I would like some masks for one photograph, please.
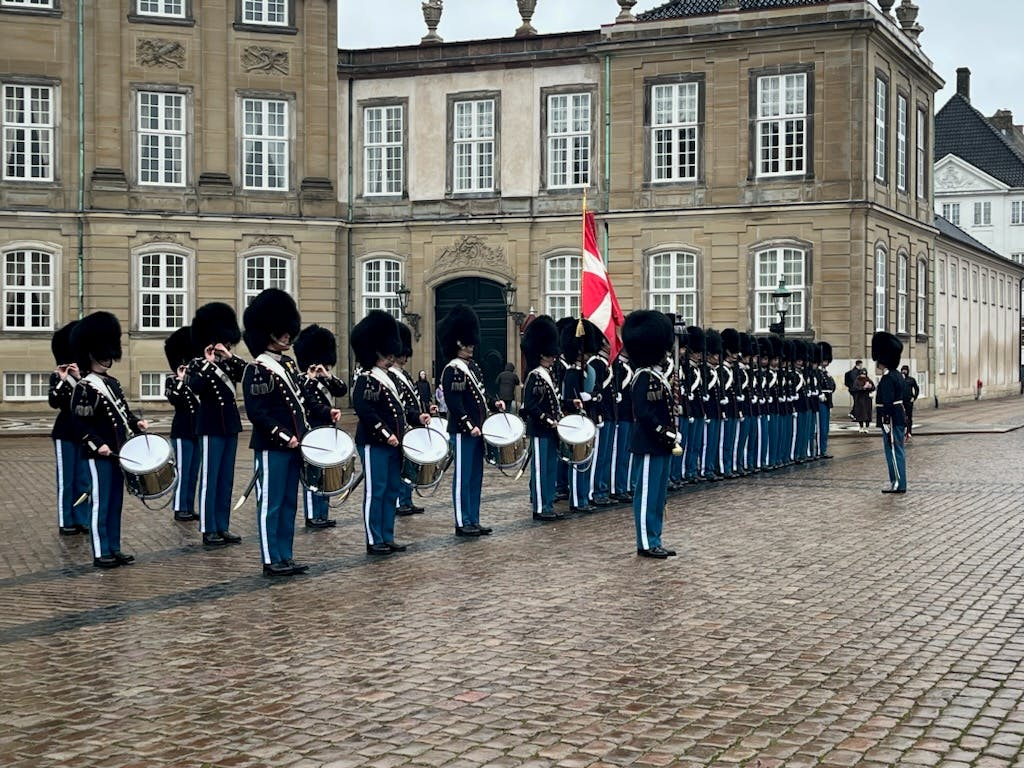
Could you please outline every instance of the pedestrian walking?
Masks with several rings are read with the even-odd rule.
[[[502,371],[496,377],[495,382],[498,398],[509,404],[509,412],[516,412],[516,390],[520,383],[519,378],[512,363],[507,363]]]
[[[854,403],[853,408],[853,415],[858,424],[860,433],[867,433],[872,420],[873,409],[872,404],[872,398],[875,387],[874,383],[866,371],[862,371],[853,382],[852,390]]]
[[[920,390],[919,385],[916,379],[910,375],[910,368],[905,365],[899,368],[904,380],[903,402],[906,415],[906,439],[910,440],[912,436],[914,403],[920,394]]]

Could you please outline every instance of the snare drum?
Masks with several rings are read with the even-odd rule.
[[[161,436],[153,434],[141,434],[130,439],[123,445],[118,453],[120,466],[124,475],[127,489],[131,494],[145,500],[160,498],[174,490],[177,480],[177,472],[173,459],[173,454],[170,442]]]
[[[442,417],[432,416],[426,428],[437,431],[447,439],[448,439],[448,420]]]
[[[529,457],[529,443],[524,422],[516,414],[498,413],[490,416],[482,423],[482,435],[486,445],[485,452],[485,460],[503,470],[518,470]]]
[[[406,432],[402,441],[403,458],[401,476],[404,482],[416,488],[432,488],[440,482],[449,462],[449,443],[447,434],[442,434],[433,428],[419,427]]]
[[[355,481],[355,444],[346,432],[331,426],[326,426],[310,430],[303,438],[300,445],[302,464],[300,470],[300,479],[303,485],[314,494],[330,497],[345,493]]]
[[[558,452],[561,459],[584,472],[589,467],[593,458],[596,434],[596,425],[592,420],[582,414],[572,414],[564,417],[558,422],[557,431],[559,442]]]

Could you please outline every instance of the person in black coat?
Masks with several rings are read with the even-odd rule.
[[[55,332],[50,345],[57,368],[50,374],[48,399],[49,405],[58,411],[51,433],[56,459],[56,491],[59,535],[71,535],[88,532],[89,515],[88,494],[90,487],[89,469],[72,427],[71,403],[73,394],[82,376],[70,344],[70,336],[78,321],[72,321]]]
[[[633,502],[637,552],[640,556],[662,559],[675,555],[675,551],[663,547],[661,538],[672,452],[679,452],[681,438],[674,415],[674,396],[665,371],[666,358],[672,348],[674,330],[671,322],[665,314],[650,309],[631,312],[622,326],[623,342],[635,370],[631,394],[634,418],[630,449],[634,455]]]
[[[557,425],[562,415],[559,396],[551,369],[559,353],[558,330],[554,320],[543,314],[535,318],[525,329],[521,343],[524,361],[529,369],[523,388],[523,404],[522,413],[531,441],[532,454],[530,484],[530,497],[534,520],[551,521],[565,518],[562,514],[554,512],[556,475],[559,462]]]
[[[180,521],[198,520],[199,516],[195,511],[195,499],[201,461],[201,454],[196,431],[200,400],[189,384],[188,367],[195,357],[190,326],[183,326],[172,333],[164,343],[165,354],[172,374],[165,380],[164,397],[174,408],[171,429],[171,440],[173,445],[178,476],[178,483],[175,489],[173,501],[174,519]]]
[[[910,368],[905,365],[901,367],[900,371],[904,378],[904,391],[903,400],[906,417],[906,440],[912,438],[914,404],[920,395],[920,388],[916,379],[910,375]]]

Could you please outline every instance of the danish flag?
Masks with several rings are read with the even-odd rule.
[[[622,346],[619,334],[624,318],[598,247],[597,240],[596,221],[593,213],[585,209],[583,223],[583,247],[581,303],[582,315],[602,330],[610,345],[609,363],[614,360]]]

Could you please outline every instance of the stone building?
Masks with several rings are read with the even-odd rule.
[[[52,360],[49,344],[53,329],[96,308],[116,312],[124,330],[124,360],[113,369],[134,399],[161,399],[166,366],[161,343],[170,331],[189,321],[197,305],[215,299],[239,306],[264,287],[274,285],[297,293],[305,319],[337,327],[340,288],[336,110],[337,0],[114,0],[85,4],[77,0],[0,0],[0,87],[3,91],[2,177],[0,181],[0,257],[3,261],[3,325],[0,329],[1,409],[24,408],[24,400],[44,400]]]

